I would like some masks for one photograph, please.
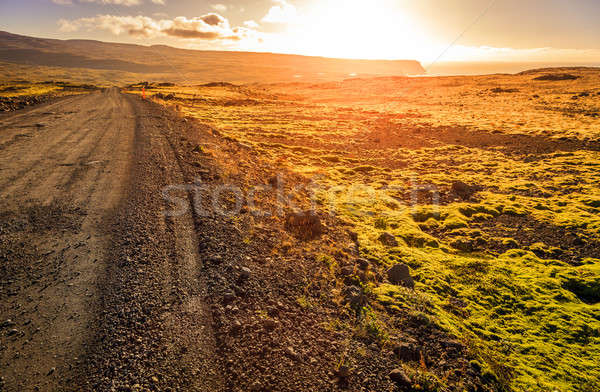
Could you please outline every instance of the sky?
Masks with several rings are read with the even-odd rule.
[[[438,61],[505,61],[563,63],[600,63],[600,0],[352,0],[24,0],[0,0],[0,30],[39,37],[65,39],[91,39],[149,45],[162,44],[191,49],[262,51],[349,58],[388,59],[416,59],[426,64]]]

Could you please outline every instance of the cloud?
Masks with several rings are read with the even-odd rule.
[[[247,20],[249,21],[244,21],[243,24],[247,27],[252,29],[256,29],[260,27],[258,23],[253,20]]]
[[[92,30],[96,29],[108,31],[115,35],[127,34],[132,36],[150,38],[164,36],[168,36],[185,39],[220,40],[238,41],[244,39],[255,37],[258,33],[254,30],[246,27],[231,27],[229,21],[221,15],[214,13],[210,13],[199,17],[189,18],[180,16],[171,20],[167,19],[156,20],[149,17],[140,15],[134,16],[98,15],[94,17],[71,20],[62,19],[58,22],[60,32],[73,32],[82,29]]]
[[[290,3],[285,0],[273,0],[276,5],[272,6],[269,10],[267,14],[263,17],[261,21],[266,23],[279,24],[285,24],[294,22],[298,18],[296,7]]]
[[[211,5],[211,9],[212,8],[217,11],[222,12],[226,12],[228,8],[226,5],[222,4],[213,4],[215,5]]]
[[[143,2],[143,0],[78,0],[79,3],[93,3],[107,5],[116,5],[129,6],[127,7],[141,5]],[[52,0],[53,3],[60,5],[72,5],[74,0]],[[149,0],[151,3],[159,5],[165,5],[165,0]]]
[[[141,5],[142,1],[140,0],[78,0],[82,3],[95,3],[107,5],[117,5],[130,6],[134,6]]]

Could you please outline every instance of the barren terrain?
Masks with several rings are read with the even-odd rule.
[[[204,84],[144,83],[100,90],[76,84],[5,81],[2,88],[9,112],[0,114],[0,391],[60,390],[305,391],[347,390],[406,391],[589,391],[600,389],[600,285],[599,154],[600,72],[596,69],[540,69],[515,75],[410,78],[404,77],[358,78],[322,83],[233,84],[222,82]],[[31,105],[17,105],[21,95],[36,101]]]

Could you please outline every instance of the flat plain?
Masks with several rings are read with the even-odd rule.
[[[397,318],[417,319],[455,337],[467,347],[473,368],[480,369],[484,376],[515,390],[594,390],[599,388],[600,290],[600,184],[598,178],[600,147],[598,119],[600,112],[600,72],[596,69],[536,69],[518,74],[465,77],[409,77],[353,78],[341,82],[232,85],[225,82],[192,86],[148,86],[147,93],[157,101],[213,127],[222,137],[238,142],[271,170],[265,177],[288,171],[312,186],[311,196],[319,211],[334,218],[336,227],[349,230],[357,247],[335,244],[314,246],[305,241],[293,242],[292,249],[307,247],[334,272],[331,278],[341,280],[337,288],[341,303],[349,280],[365,294],[360,321],[367,324],[367,336],[381,346],[404,340],[411,330]],[[409,266],[416,284],[415,290],[387,283],[384,271],[399,262]],[[415,368],[443,384],[450,366],[421,359]],[[355,252],[369,263],[369,274],[356,276],[343,268]],[[234,173],[239,162],[231,155],[221,163]],[[282,234],[279,247],[290,248],[290,236]],[[202,151],[219,155],[210,145],[199,144]],[[313,306],[311,299],[299,298],[300,302]],[[297,198],[307,200],[306,192],[298,192]],[[132,85],[130,91],[138,94],[140,86]]]

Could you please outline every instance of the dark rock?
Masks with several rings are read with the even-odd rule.
[[[223,296],[223,302],[226,304],[228,304],[234,301],[236,297],[235,293],[231,292],[226,292]]]
[[[242,328],[242,325],[240,321],[238,320],[234,320],[231,325],[231,331],[233,334],[237,334]]]
[[[394,235],[391,234],[387,232],[383,232],[379,237],[378,240],[383,244],[387,246],[393,247],[398,246],[398,243]]]
[[[391,267],[387,272],[388,280],[393,284],[398,285],[402,285],[409,288],[414,288],[414,282],[410,274],[410,271],[408,266],[402,263],[398,263]]]
[[[452,350],[460,351],[464,349],[464,346],[462,342],[455,340],[444,340],[440,343],[442,343],[442,345],[449,349],[454,349]]]
[[[476,193],[483,189],[479,186],[475,186],[469,185],[461,181],[456,181],[452,183],[451,191],[464,200],[468,200]]]
[[[267,330],[271,331],[275,329],[278,325],[278,323],[276,320],[270,319],[265,319],[263,323],[264,328]]]
[[[213,264],[221,264],[223,260],[223,259],[221,255],[211,255],[208,260]]]
[[[472,252],[474,249],[474,245],[472,240],[468,238],[457,238],[450,243],[450,246],[454,248],[463,252]]]
[[[365,302],[365,298],[360,288],[356,286],[348,286],[344,291],[344,298],[345,302],[350,304],[351,306],[356,307],[361,305]]]
[[[358,234],[356,232],[349,230],[347,232],[351,240],[356,243],[358,242]]]
[[[8,336],[12,336],[17,334],[20,332],[16,329],[13,329],[9,330],[7,334]]]
[[[394,382],[400,387],[405,388],[409,387],[413,384],[409,377],[405,374],[403,370],[396,368],[389,373],[389,378]]]
[[[10,327],[15,325],[15,323],[10,319],[8,319],[0,323],[0,328],[5,328]]]
[[[341,268],[341,275],[344,276],[350,276],[354,274],[354,267],[352,266],[345,266]]]
[[[342,365],[336,372],[337,376],[341,378],[348,378],[350,375],[350,370],[348,366]]]
[[[368,260],[363,258],[358,258],[360,259],[356,259],[356,263],[362,271],[368,269],[369,265],[369,261]]]
[[[282,179],[278,176],[274,176],[270,178],[269,177],[268,183],[274,188],[278,188],[282,183]]]
[[[320,236],[324,233],[324,228],[318,215],[312,211],[305,211],[303,212],[290,212],[286,214],[285,221],[285,228],[296,237],[303,240],[311,240]]]
[[[289,346],[284,349],[286,356],[294,360],[298,360],[300,356],[299,355],[294,349],[293,347]]]
[[[407,343],[402,343],[397,345],[392,349],[397,358],[403,361],[418,361],[420,358],[420,354],[418,349],[414,345]]]
[[[251,275],[251,271],[250,269],[246,267],[242,267],[240,271],[240,278],[243,279],[248,279]]]

